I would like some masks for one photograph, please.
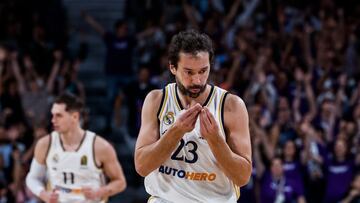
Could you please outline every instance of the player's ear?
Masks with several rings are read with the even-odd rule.
[[[176,73],[176,68],[173,64],[169,63],[169,68],[172,74],[175,75]]]
[[[79,120],[80,118],[80,113],[76,111],[75,110],[72,114],[72,117],[75,119]]]

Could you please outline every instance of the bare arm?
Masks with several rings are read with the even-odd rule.
[[[46,88],[47,92],[51,93],[53,90],[56,77],[58,74],[60,67],[62,55],[61,51],[57,51],[59,50],[55,51],[53,55],[54,55],[55,60],[53,65],[52,68],[50,75],[47,81]]]
[[[189,4],[185,1],[183,0],[182,3],[182,7],[183,5],[185,15],[188,20],[192,26],[193,28],[198,29],[199,29],[199,25],[195,16],[195,15],[197,12],[197,11],[193,6]]]
[[[253,156],[255,164],[256,172],[256,176],[259,180],[263,175],[265,170],[265,167],[260,155],[260,151],[259,146],[261,141],[256,132],[254,132],[253,139]]]
[[[135,166],[136,170],[142,177],[147,175],[157,168],[168,159],[177,146],[179,142],[185,133],[192,130],[194,128],[196,119],[199,111],[201,110],[201,106],[199,104],[195,105],[189,109],[177,119],[175,123],[165,132],[163,136],[159,137],[159,130],[158,121],[156,116],[161,100],[162,94],[160,90],[155,90],[150,92],[145,99],[144,105],[142,111],[142,123],[136,145],[135,150]]]
[[[12,70],[15,76],[16,80],[18,84],[18,89],[20,93],[21,94],[22,94],[26,91],[26,87],[23,75],[21,73],[19,65],[17,61],[17,53],[12,53],[11,56],[11,64]]]
[[[244,102],[238,97],[234,95],[228,95],[225,101],[224,114],[225,131],[227,139],[225,141],[219,134],[219,129],[217,125],[213,125],[211,124],[213,129],[209,129],[206,119],[203,115],[203,111],[201,114],[201,133],[206,139],[220,167],[229,178],[237,185],[241,187],[249,181],[252,169],[251,152],[251,147],[248,114]],[[210,112],[206,109],[210,123],[215,121]]]
[[[255,119],[250,119],[249,122],[250,122],[250,126],[252,126],[252,138],[254,138],[254,148],[259,147],[258,145],[262,145],[265,151],[265,155],[268,160],[272,160],[274,156],[275,152],[275,148],[273,148],[273,145],[271,145],[264,129],[257,124],[254,120]],[[255,148],[254,150],[254,160],[255,158]]]
[[[237,70],[238,71],[240,67],[240,59],[239,54],[235,54],[237,55],[233,57],[233,60],[232,65],[230,69],[228,74],[227,75],[225,82],[229,88],[230,89],[231,89],[235,80]]]
[[[34,156],[34,157],[38,162],[40,164],[45,165],[46,158],[49,147],[50,141],[50,135],[46,136],[45,136],[38,141],[35,147]]]
[[[237,13],[238,7],[240,6],[241,0],[235,0],[233,3],[229,12],[225,17],[224,20],[224,30],[227,30],[232,21],[233,20]]]
[[[104,172],[106,176],[110,179],[110,182],[104,186],[100,188],[100,197],[105,198],[116,194],[125,190],[126,186],[126,182],[124,174],[121,166],[117,158],[116,153],[112,145],[102,138],[98,136],[95,140],[95,151],[96,155],[100,162],[103,167]]]
[[[351,203],[358,194],[359,196],[359,191],[356,189],[350,188],[350,191],[348,195],[341,201],[339,202],[342,203]]]
[[[82,14],[82,16],[87,23],[97,32],[101,35],[103,36],[105,33],[106,32],[103,26],[99,23],[91,16],[87,13],[83,11]]]
[[[311,85],[311,79],[312,77],[310,72],[305,75],[305,85],[306,97],[308,101],[309,105],[309,113],[308,111],[307,115],[310,120],[313,120],[315,117],[317,112],[316,105],[315,97],[313,89]]]

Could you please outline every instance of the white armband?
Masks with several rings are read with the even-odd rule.
[[[34,194],[39,197],[41,192],[44,190],[45,190],[45,184],[46,170],[46,166],[39,163],[38,162],[35,158],[33,158],[30,169],[29,173],[27,175],[26,180],[26,184],[30,191]]]

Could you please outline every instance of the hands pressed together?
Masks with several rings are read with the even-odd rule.
[[[104,190],[101,188],[95,189],[88,187],[83,187],[82,190],[82,192],[86,199],[91,200],[99,200],[103,198],[104,194]],[[57,191],[55,190],[51,191],[44,191],[43,193],[44,199],[46,203],[58,203],[59,195]]]
[[[194,129],[197,119],[200,118],[200,130],[201,136],[207,140],[219,135],[219,126],[214,117],[208,108],[207,106],[203,107],[199,104],[197,103],[191,107],[187,109],[186,109],[184,113],[180,115],[176,122],[174,123],[174,127],[176,128],[183,134],[190,132]]]

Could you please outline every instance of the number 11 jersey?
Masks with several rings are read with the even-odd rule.
[[[102,200],[92,201],[86,199],[82,191],[82,187],[88,187],[96,189],[103,185],[105,182],[104,176],[101,168],[96,165],[94,154],[94,145],[96,136],[95,133],[89,131],[85,131],[85,134],[77,150],[75,151],[65,151],[59,133],[55,131],[50,134],[50,144],[46,160],[48,189],[52,191],[55,190],[59,195],[59,203],[66,203],[75,202],[88,203],[103,202]]]

